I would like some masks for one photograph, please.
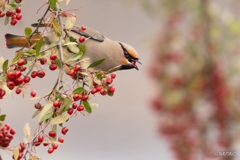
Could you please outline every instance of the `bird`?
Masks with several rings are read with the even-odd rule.
[[[86,51],[80,59],[81,66],[86,68],[92,63],[100,59],[105,58],[105,61],[92,69],[96,70],[101,70],[106,72],[112,69],[111,73],[114,71],[134,69],[139,70],[135,62],[142,64],[140,60],[137,52],[134,48],[129,45],[125,43],[112,40],[104,36],[104,35],[97,31],[88,27],[83,28],[80,26],[74,26],[72,29],[67,31],[64,29],[65,36],[64,41],[70,41],[70,37],[75,39],[76,42],[78,42],[78,39],[83,36],[87,38],[82,44],[86,44]],[[6,35],[5,33],[6,48],[10,48],[23,47],[27,42],[26,36],[21,36],[7,33]],[[53,32],[38,33],[33,35],[30,40],[30,44],[38,43],[38,41],[44,36],[44,45],[41,47],[46,49],[46,48],[55,41],[59,41],[51,37],[57,37],[55,33]],[[66,59],[77,53],[72,53],[67,46],[63,46],[64,59]],[[88,61],[81,61],[81,60],[88,59]],[[80,45],[81,43],[75,44]]]

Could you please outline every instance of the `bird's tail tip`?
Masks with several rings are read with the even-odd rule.
[[[5,46],[7,49],[19,47],[19,46],[16,45],[9,42],[9,39],[13,38],[20,37],[20,36],[7,33],[5,35],[4,33],[5,39]]]

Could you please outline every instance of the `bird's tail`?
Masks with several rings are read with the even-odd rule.
[[[4,47],[9,48],[13,48],[20,47],[25,45],[27,41],[25,37],[26,36],[21,36],[10,34],[6,33],[8,34],[5,34],[5,38],[6,46]]]

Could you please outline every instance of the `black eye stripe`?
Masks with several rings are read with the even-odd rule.
[[[120,43],[118,43],[122,46],[121,47],[123,50],[124,55],[127,59],[138,60],[138,58],[135,58],[131,56],[124,46]]]

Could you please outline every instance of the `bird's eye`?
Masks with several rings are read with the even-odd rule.
[[[124,54],[126,57],[128,55],[127,51],[125,51]]]

